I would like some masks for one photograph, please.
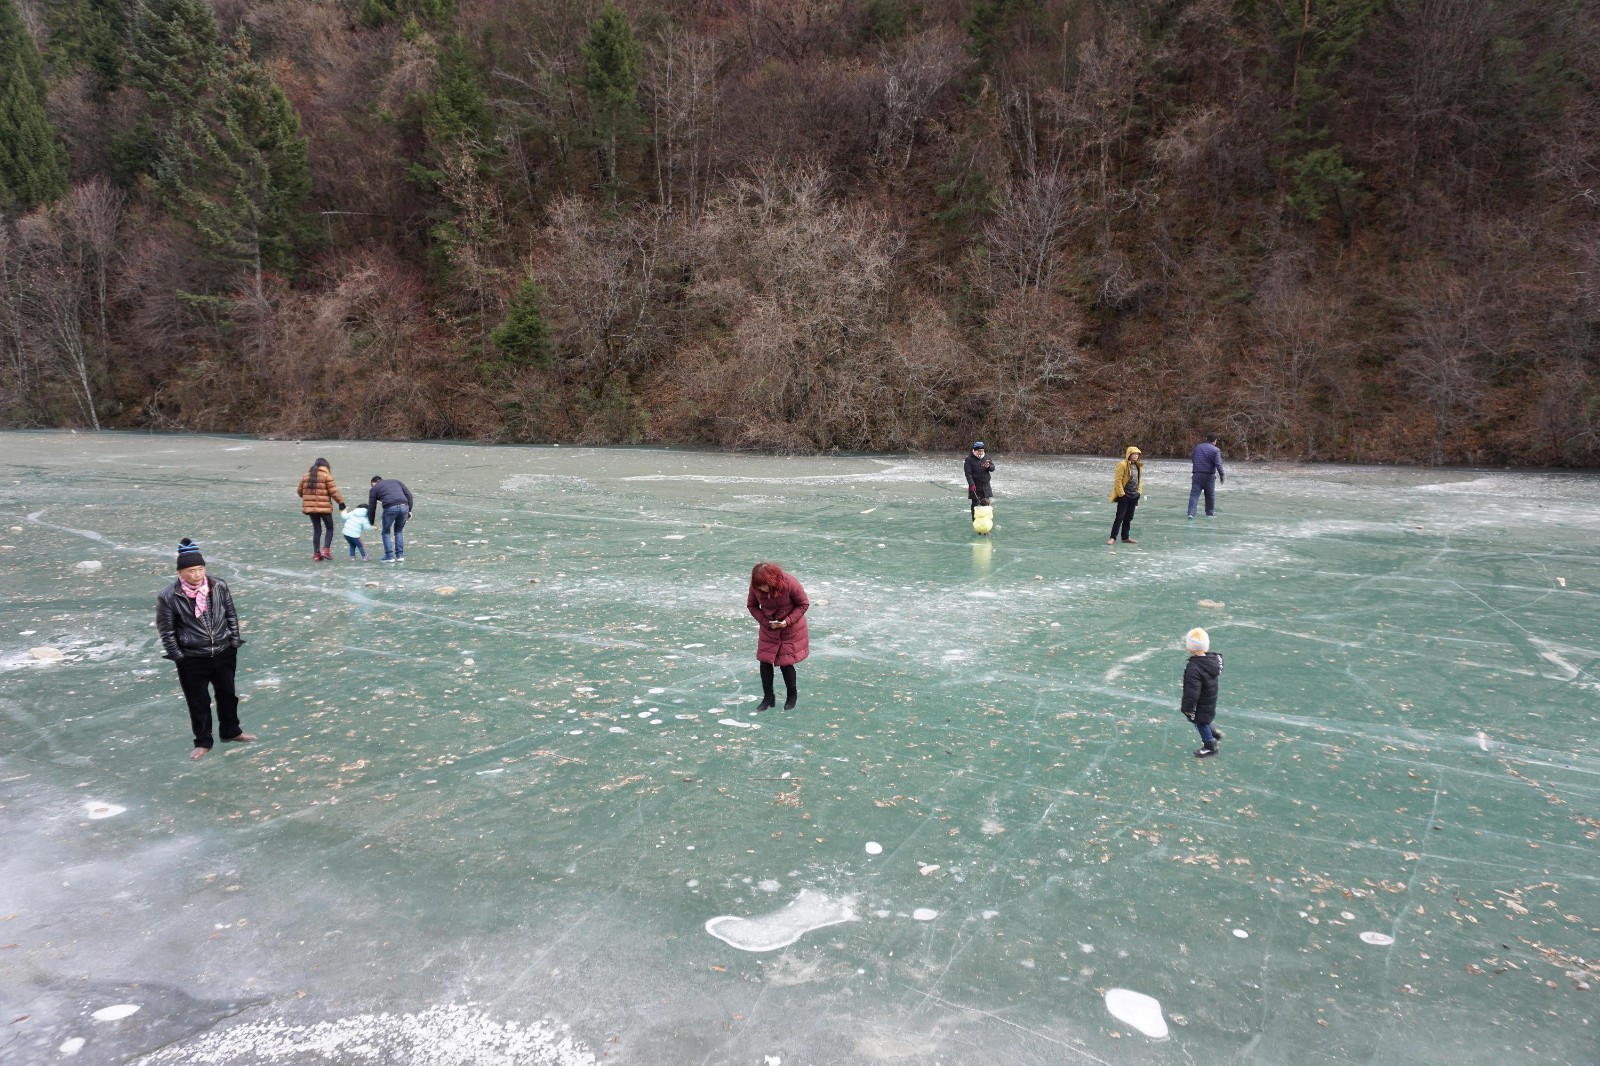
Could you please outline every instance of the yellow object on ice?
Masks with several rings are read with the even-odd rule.
[[[974,510],[973,524],[975,532],[986,535],[993,529],[993,506],[977,506]]]

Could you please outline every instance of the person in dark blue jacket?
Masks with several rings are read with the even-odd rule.
[[[1193,453],[1191,490],[1189,497],[1187,514],[1189,519],[1195,519],[1198,499],[1203,492],[1205,499],[1205,515],[1210,517],[1215,515],[1215,484],[1225,482],[1225,477],[1221,454],[1215,443],[1218,436],[1214,433],[1208,433],[1205,440],[1196,446]]]
[[[378,507],[382,506],[381,535],[384,547],[384,562],[404,562],[404,545],[403,530],[413,511],[415,499],[402,481],[374,476],[371,480],[367,512],[370,520],[377,523]]]

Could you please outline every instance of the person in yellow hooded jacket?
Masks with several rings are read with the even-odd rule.
[[[1116,467],[1110,499],[1116,504],[1117,508],[1108,544],[1115,544],[1119,537],[1123,543],[1137,543],[1131,536],[1131,524],[1135,510],[1142,497],[1143,481],[1142,454],[1138,446],[1129,446],[1125,452],[1125,457]]]

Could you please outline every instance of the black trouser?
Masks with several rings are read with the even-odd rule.
[[[763,661],[760,665],[760,674],[764,696],[770,699],[774,698],[774,665]],[[792,699],[796,693],[797,677],[794,665],[785,665],[780,668],[786,688],[786,695]]]
[[[1110,535],[1112,539],[1128,539],[1130,535],[1131,523],[1138,502],[1125,496],[1117,499],[1117,509]]]
[[[210,749],[213,745],[211,702],[208,687],[215,689],[219,729],[222,740],[231,740],[242,733],[237,711],[239,702],[235,686],[235,676],[237,665],[237,650],[230,648],[214,656],[187,652],[176,664],[180,682],[190,715],[195,747]]]
[[[329,514],[319,514],[313,513],[308,515],[313,527],[313,543],[314,555],[325,549],[331,550],[331,545],[334,532],[333,516]]]

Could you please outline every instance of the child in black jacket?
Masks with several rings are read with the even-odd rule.
[[[1196,627],[1186,634],[1185,645],[1190,654],[1183,678],[1182,713],[1199,731],[1203,746],[1193,754],[1199,759],[1217,754],[1222,734],[1213,728],[1220,676],[1223,668],[1222,654],[1209,651],[1209,636],[1203,628]]]

